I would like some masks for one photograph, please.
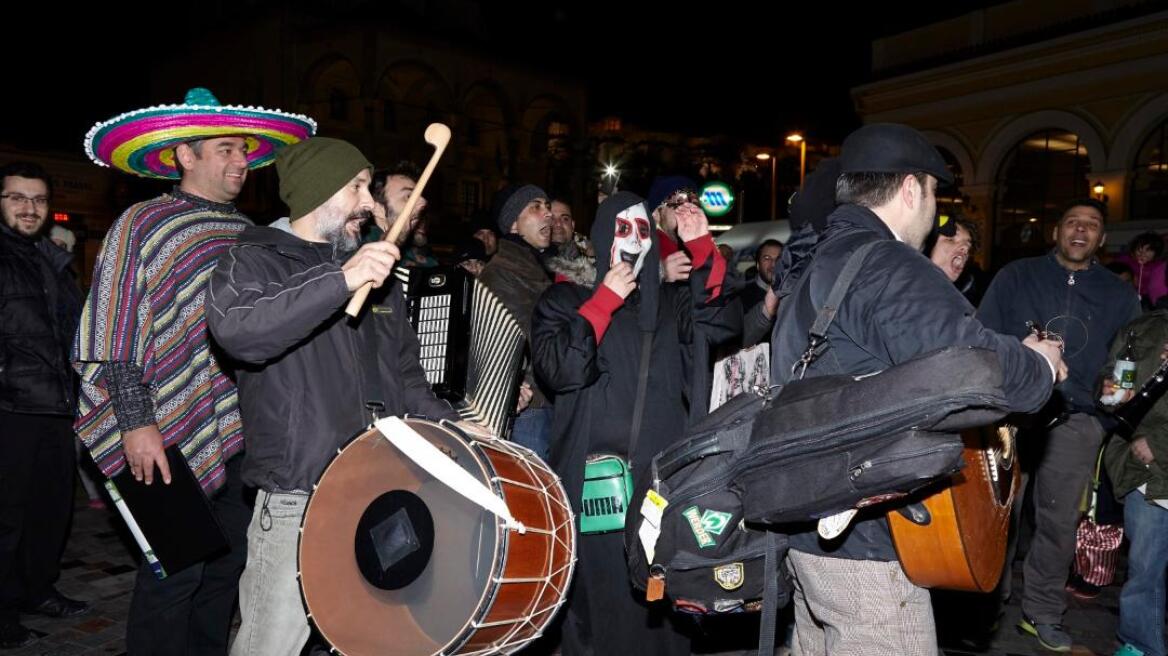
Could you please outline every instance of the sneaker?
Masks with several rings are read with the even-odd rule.
[[[54,590],[48,597],[40,603],[23,609],[26,613],[43,615],[55,618],[70,618],[83,615],[91,611],[88,603],[82,601],[71,599]]]
[[[1115,652],[1113,656],[1144,656],[1144,652],[1130,644],[1124,644]]]
[[[1036,637],[1041,646],[1048,650],[1056,652],[1070,652],[1073,644],[1071,636],[1058,624],[1045,624],[1037,623],[1024,616],[1017,626],[1019,631]]]

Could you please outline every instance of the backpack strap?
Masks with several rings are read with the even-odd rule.
[[[853,252],[830,290],[827,300],[820,310],[809,331],[808,345],[802,356],[792,367],[792,376],[802,379],[808,366],[828,349],[827,334],[828,329],[834,320],[843,301],[852,283],[862,267],[867,255],[882,241],[878,240],[866,243]]]
[[[761,610],[758,656],[773,656],[774,652],[776,625],[776,619],[778,610],[778,574],[779,558],[777,546],[777,539],[773,531],[768,530],[766,538],[766,553],[764,563],[764,586]]]

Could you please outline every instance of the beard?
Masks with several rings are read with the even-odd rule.
[[[361,210],[345,216],[337,214],[318,224],[317,237],[333,245],[334,259],[341,259],[356,250],[360,244],[360,230],[351,233],[347,228],[351,221],[356,221],[362,224],[374,218],[371,211]]]

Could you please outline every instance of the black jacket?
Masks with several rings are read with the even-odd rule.
[[[1136,291],[1103,266],[1094,261],[1086,270],[1072,272],[1061,266],[1053,253],[1019,260],[1004,267],[992,281],[978,309],[978,318],[988,327],[1001,333],[1023,337],[1028,333],[1027,321],[1042,322],[1045,328],[1061,335],[1065,341],[1064,357],[1068,367],[1068,378],[1057,389],[1069,411],[1096,414],[1094,394],[1098,375],[1108,358],[1108,350],[1113,340],[1123,327],[1140,316],[1140,302]]]
[[[1015,338],[994,333],[974,318],[973,308],[935,265],[917,250],[896,240],[891,230],[873,212],[855,205],[842,205],[834,211],[807,264],[792,280],[783,280],[783,295],[772,340],[772,385],[791,379],[791,369],[808,345],[808,331],[850,255],[863,244],[874,241],[882,242],[871,251],[840,307],[827,335],[830,348],[807,369],[806,377],[834,374],[871,374],[946,346],[964,345],[985,347],[997,353],[1003,375],[1003,388],[1014,412],[1030,412],[1039,409],[1050,395],[1054,375],[1045,359]],[[843,538],[826,544],[819,541],[814,529],[792,536],[791,547],[802,551],[846,558],[889,561],[896,559],[884,515],[888,506],[881,506],[864,513]],[[847,411],[842,408],[824,412]]]
[[[81,294],[70,267],[71,255],[44,237],[28,238],[0,223],[0,409],[8,412],[72,416],[76,409],[76,378],[70,363],[70,350],[80,315]]]
[[[644,335],[639,324],[640,294],[635,291],[613,315],[601,342],[597,345],[593,325],[578,312],[581,306],[592,297],[595,283],[577,279],[580,284],[565,281],[551,286],[539,300],[532,318],[532,343],[535,371],[540,382],[556,396],[549,462],[561,477],[574,508],[579,511],[585,457],[592,453],[614,453],[627,456]],[[656,452],[683,438],[688,421],[686,404],[698,401],[704,406],[709,399],[689,399],[693,396],[709,395],[708,377],[696,377],[688,370],[694,360],[690,350],[705,337],[721,341],[733,337],[740,329],[740,307],[725,294],[710,303],[705,286],[710,270],[709,262],[692,272],[688,284],[660,284],[657,327],[652,334],[650,365],[643,419],[636,449],[631,458],[635,481]]]
[[[458,419],[448,404],[435,398],[418,361],[419,343],[408,321],[399,285],[391,282],[372,292],[368,308],[353,322],[342,311],[350,296],[339,264],[333,261],[333,248],[327,244],[311,243],[276,228],[256,227],[246,229],[220,261],[210,280],[207,322],[216,343],[235,361],[247,447],[243,476],[246,483],[268,490],[310,490],[337,451],[370,421],[365,401],[379,398],[390,415],[421,414],[436,419]],[[381,387],[380,394],[363,380],[369,361]]]

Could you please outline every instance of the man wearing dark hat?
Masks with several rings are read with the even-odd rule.
[[[205,88],[190,89],[183,103],[129,112],[94,126],[86,137],[85,148],[96,163],[145,177],[177,180],[176,187],[160,196],[131,206],[109,228],[97,261],[71,358],[82,379],[75,429],[104,473],[110,477],[128,468],[133,477],[147,485],[170,484],[172,479],[164,447],[177,446],[207,496],[230,545],[230,551],[159,579],[145,557],[137,575],[127,623],[127,652],[134,654],[222,654],[226,652],[246,550],[246,529],[250,508],[239,474],[244,441],[235,383],[224,373],[209,343],[204,315],[206,283],[218,258],[252,222],[233,205],[251,169],[270,164],[277,150],[308,137],[317,127],[310,118],[273,110],[223,105]]]
[[[618,458],[631,469],[634,484],[647,476],[652,455],[685,435],[687,402],[709,394],[684,356],[701,328],[708,335],[725,339],[740,332],[741,309],[720,291],[723,280],[712,273],[715,248],[704,214],[696,207],[681,208],[679,233],[693,256],[694,270],[686,283],[663,285],[659,273],[658,246],[642,199],[621,190],[601,203],[590,235],[597,254],[595,269],[559,271],[567,280],[555,284],[538,300],[532,320],[532,345],[537,375],[556,396],[550,464],[561,477],[582,529],[577,548],[577,568],[563,623],[563,655],[568,656],[633,653],[647,655],[689,654],[688,639],[678,633],[659,605],[652,610],[629,587],[623,533],[615,525],[624,521],[622,512],[609,526],[594,530],[582,518],[585,469],[599,458]]]
[[[477,278],[481,273],[486,261],[488,260],[485,249],[482,242],[472,237],[464,241],[454,259],[455,266],[461,268],[473,277]]]
[[[692,252],[679,236],[679,221],[684,214],[695,212],[702,214],[704,220],[708,223],[700,203],[696,183],[688,177],[677,175],[656,177],[652,183],[645,203],[654,221],[663,281],[668,283],[683,282],[688,279],[693,268]],[[711,363],[711,350],[726,342],[723,338],[708,334],[699,327],[684,356],[692,361],[692,371],[696,378],[697,388],[707,390],[704,395],[696,394],[689,402],[689,419],[695,421],[708,413]],[[707,278],[707,292],[715,297],[722,292],[722,282],[726,281],[726,291],[735,295],[741,287],[741,279],[727,271],[727,261],[716,247],[710,257],[710,272]],[[740,301],[735,301],[735,305],[742,306]],[[761,307],[758,314],[765,314]]]
[[[687,279],[691,268],[690,256],[678,245],[678,210],[686,204],[699,208],[697,185],[693,180],[685,176],[659,176],[652,181],[645,205],[650,211],[654,222],[659,244],[659,253],[666,283]]]
[[[373,200],[368,190],[372,167],[356,148],[344,141],[318,137],[284,149],[277,158],[281,197],[290,208],[289,216],[268,227],[249,228],[219,262],[210,281],[207,321],[216,343],[235,361],[243,420],[248,429],[248,446],[243,465],[243,481],[259,489],[248,533],[247,566],[240,583],[241,627],[232,646],[232,655],[299,653],[310,633],[297,579],[298,532],[311,490],[338,449],[370,421],[370,412],[380,408],[388,415],[421,414],[434,419],[459,419],[448,404],[435,398],[418,362],[419,344],[409,324],[399,285],[383,285],[400,253],[396,245],[383,241],[360,245],[361,224],[371,219]],[[374,284],[369,307],[353,322],[343,312],[351,294],[366,283]],[[371,390],[361,382],[369,362],[374,362],[381,390]]]
[[[481,242],[486,256],[484,263],[496,254],[498,250],[499,233],[497,224],[492,214],[486,209],[476,210],[471,218],[472,238]]]
[[[502,235],[498,242],[498,251],[483,268],[478,281],[491,291],[515,317],[529,338],[532,311],[541,294],[552,282],[543,264],[544,255],[551,253],[552,215],[548,194],[535,185],[525,185],[502,191],[498,200],[497,224]],[[539,389],[529,364],[525,372],[524,387],[532,392],[531,402],[516,419],[510,439],[533,450],[543,458],[547,457],[551,415],[551,407],[547,398]]]
[[[1041,445],[1036,451],[1021,450],[1024,480],[1033,475],[1035,529],[1025,561],[1020,629],[1035,636],[1043,647],[1057,651],[1071,651],[1072,638],[1060,625],[1066,607],[1065,584],[1074,553],[1081,497],[1093,470],[1104,431],[1099,421],[1095,391],[1097,377],[1109,358],[1109,346],[1122,328],[1140,315],[1140,301],[1135,291],[1094,259],[1105,240],[1106,205],[1094,199],[1078,199],[1068,203],[1053,233],[1055,247],[1049,254],[1011,262],[993,279],[979,308],[978,317],[985,325],[1009,335],[1024,335],[1029,321],[1040,321],[1044,329],[1062,336],[1070,377],[1056,389],[1051,403],[1065,414],[1065,420],[1046,430],[1027,431],[1024,443]],[[1009,568],[1007,563],[1002,592],[1009,595]]]
[[[952,180],[942,158],[920,133],[904,125],[872,124],[857,130],[844,141],[835,198],[840,204],[829,217],[813,257],[803,269],[789,272],[772,342],[772,382],[779,383],[793,379],[793,369],[808,346],[808,332],[833,283],[853,252],[866,243],[878,242],[866,258],[827,332],[828,350],[806,367],[806,376],[871,374],[942,347],[961,345],[985,347],[997,353],[1003,376],[1003,389],[1015,412],[1035,411],[1046,400],[1063,363],[1056,343],[997,335],[977,322],[970,306],[936,266],[919,251],[935,221],[935,189],[938,180]],[[888,506],[862,512],[842,534],[823,528],[827,538],[821,538],[813,528],[791,536],[788,564],[794,584],[797,654],[895,654],[902,656],[938,654],[929,594],[906,579],[893,548],[885,516]]]

